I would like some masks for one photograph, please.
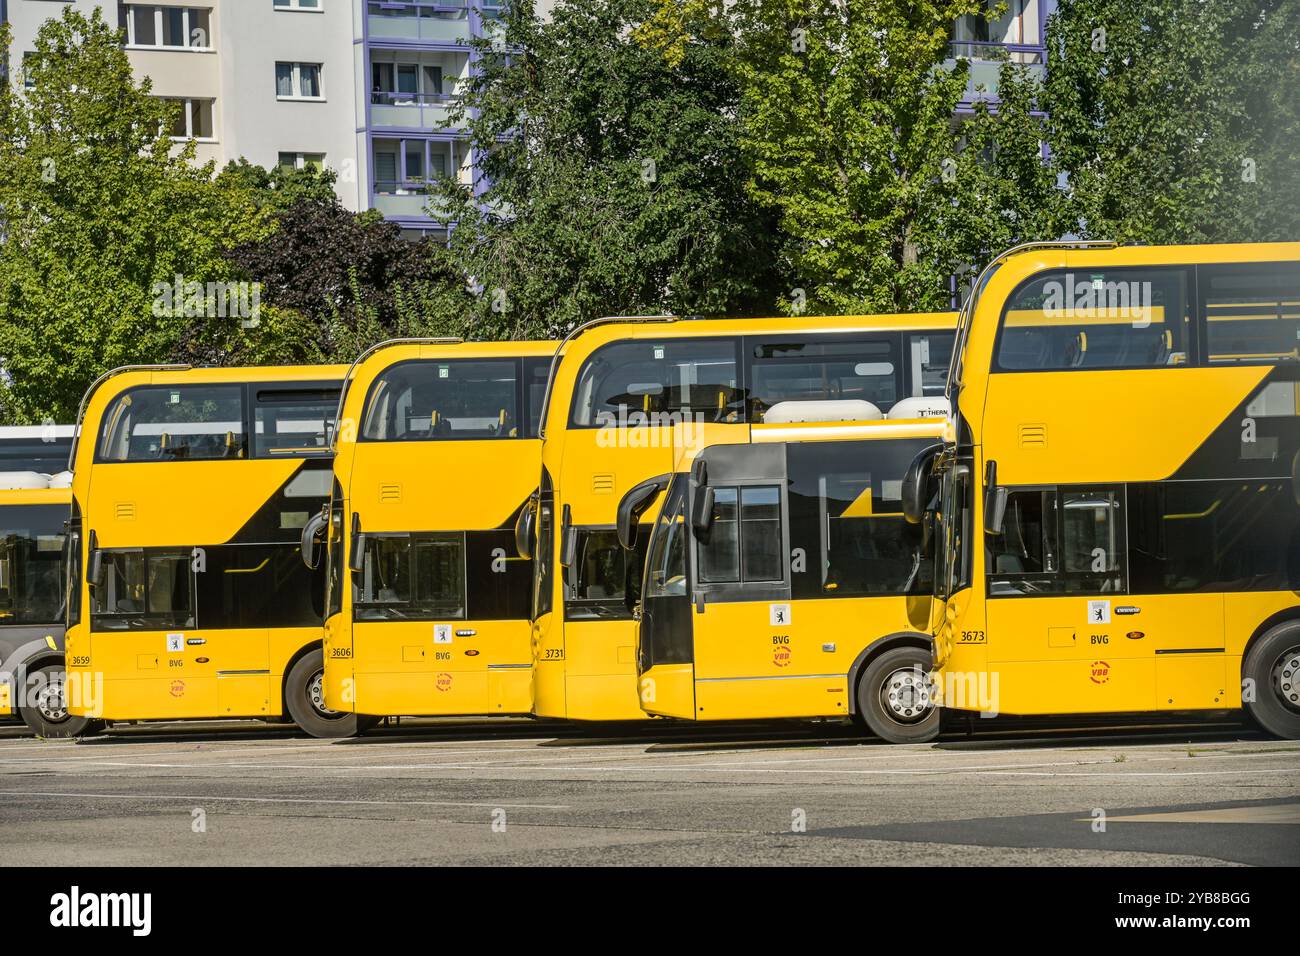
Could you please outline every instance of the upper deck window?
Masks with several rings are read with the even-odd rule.
[[[539,436],[540,423],[552,360],[549,356],[542,358],[527,358],[523,359],[524,395],[526,410],[526,427],[524,437],[535,438]]]
[[[257,393],[254,405],[254,451],[258,457],[272,457],[328,453],[330,436],[338,400],[338,389],[295,389],[289,390],[261,389]]]
[[[1055,270],[1034,276],[1015,291],[1004,309],[996,354],[995,371],[1042,371],[1152,368],[1188,364],[1190,319],[1187,270],[1176,268],[1119,268],[1111,269]]]
[[[600,348],[583,364],[576,381],[571,417],[572,427],[615,427],[645,425],[666,425],[684,417],[703,416],[705,421],[731,422],[744,420],[744,397],[740,382],[734,340],[681,339],[669,341],[638,340],[613,343]]]
[[[1199,268],[1205,312],[1205,352],[1210,363],[1267,363],[1300,361],[1300,262],[1276,262],[1241,265],[1204,266]]]
[[[749,420],[761,423],[767,410],[782,401],[865,400],[885,412],[900,398],[901,368],[898,353],[898,334],[891,334],[858,341],[794,341],[779,343],[757,343],[752,346]]]
[[[366,406],[361,438],[370,441],[416,441],[521,438],[519,363],[516,359],[490,360],[457,360],[424,360],[399,363],[381,373],[371,387]]]
[[[179,384],[163,386],[148,386],[129,390],[115,399],[103,416],[97,460],[109,462],[237,459],[247,457],[242,385]]]

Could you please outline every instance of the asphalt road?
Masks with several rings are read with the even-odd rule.
[[[853,728],[829,724],[570,726],[512,720],[404,723],[357,740],[319,741],[286,729],[246,723],[136,726],[79,743],[35,740],[13,727],[0,728],[0,844],[7,865],[692,864],[1006,864],[1129,865],[1300,864],[1300,742],[1275,741],[1235,722],[1089,725],[1050,731],[1031,723],[965,728],[930,745],[894,747],[862,739]]]

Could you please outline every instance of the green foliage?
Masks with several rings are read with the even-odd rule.
[[[480,196],[449,178],[437,183],[430,207],[456,227],[444,259],[475,293],[464,300],[478,337],[552,336],[580,321],[607,314],[752,312],[766,309],[774,297],[778,245],[773,222],[745,193],[746,165],[735,114],[739,94],[728,69],[728,38],[690,42],[674,64],[630,35],[655,11],[648,0],[569,0],[556,5],[551,21],[542,24],[528,3],[512,4],[502,40],[477,43],[482,73],[472,81],[461,111],[485,173]]]
[[[97,12],[89,20],[70,6],[40,29],[28,68],[31,90],[0,83],[0,211],[5,239],[0,246],[0,358],[4,372],[0,395],[0,416],[10,421],[70,420],[88,383],[103,370],[119,365],[167,358],[195,318],[155,313],[153,285],[183,276],[187,281],[218,282],[231,277],[223,249],[262,234],[270,227],[247,190],[232,183],[214,184],[212,166],[193,166],[193,145],[178,146],[168,138],[173,106],[151,96],[148,81],[136,85],[118,34]],[[7,50],[8,30],[0,38]]]
[[[1052,235],[1052,177],[1041,164],[1040,123],[1033,116],[1034,83],[1006,66],[1005,79],[1018,85],[1011,102],[996,113],[982,107],[965,119],[953,120],[968,82],[968,61],[948,58],[950,32],[957,17],[979,13],[984,5],[974,0],[739,0],[729,11],[739,47],[736,65],[742,84],[743,147],[753,157],[752,196],[779,213],[781,229],[792,239],[792,287],[802,291],[808,309],[820,312],[873,312],[947,308],[952,298],[951,278],[992,245]]]
[[[1059,165],[1069,173],[1071,202],[1083,235],[1129,242],[1159,243],[1294,240],[1300,232],[1300,2],[1296,0],[1144,0],[1063,0],[1049,25],[1049,68],[1045,104],[1052,114],[1052,146]]]
[[[241,158],[227,162],[218,179],[224,184],[247,191],[259,207],[268,207],[274,212],[281,212],[299,201],[306,200],[329,204],[338,202],[333,187],[338,175],[333,169],[308,166],[300,168],[278,166],[267,169]]]

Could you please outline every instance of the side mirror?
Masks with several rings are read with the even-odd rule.
[[[699,536],[707,535],[712,524],[715,499],[715,493],[713,488],[706,486],[697,491],[693,504],[691,522],[693,531]]]
[[[698,535],[707,535],[712,523],[715,498],[714,490],[708,486],[707,462],[702,458],[697,458],[692,466],[691,475],[691,486],[694,493],[691,506],[690,521],[693,531]]]
[[[319,557],[317,547],[317,540],[320,536],[327,520],[327,505],[318,513],[310,518],[304,526],[300,541],[300,552],[303,562],[309,570],[316,570],[319,565]]]
[[[984,521],[986,533],[994,535],[1002,534],[1008,494],[1007,488],[997,485],[997,461],[989,460],[986,469],[984,509]]]
[[[637,484],[624,495],[618,506],[616,517],[616,531],[620,546],[626,550],[633,550],[637,544],[639,519],[662,490],[666,489],[671,479],[671,475],[660,475]]]
[[[577,555],[577,530],[572,526],[570,505],[565,504],[562,512],[560,564],[564,567],[571,567],[575,563]]]
[[[527,560],[533,560],[533,544],[536,514],[538,499],[536,495],[532,495],[525,503],[516,521],[514,532],[516,550],[519,556]]]
[[[361,532],[359,514],[354,512],[353,516],[349,563],[350,570],[357,572],[362,571],[364,567],[366,544],[366,533]]]
[[[901,490],[903,514],[906,521],[911,524],[919,524],[929,510],[934,497],[934,482],[933,467],[935,459],[943,449],[943,444],[936,443],[921,450],[913,459],[906,470],[902,482]]]
[[[88,544],[89,552],[87,564],[86,580],[88,585],[96,587],[101,583],[102,575],[102,551],[98,548],[96,532],[92,530],[89,536]]]

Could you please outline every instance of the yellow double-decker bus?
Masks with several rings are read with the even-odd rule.
[[[914,517],[936,500],[945,563],[939,583],[945,606],[935,641],[935,690],[947,707],[988,713],[1031,714],[1178,711],[1244,708],[1267,730],[1283,737],[1300,737],[1300,314],[1300,243],[1147,247],[1060,243],[1035,245],[1002,255],[984,271],[963,314],[951,377],[955,438],[933,461],[919,460],[909,473],[907,511]]]
[[[641,576],[644,546],[625,553],[615,535],[616,510],[622,495],[642,481],[674,470],[674,427],[690,426],[694,442],[704,445],[734,426],[789,420],[790,409],[821,401],[852,402],[861,419],[882,418],[902,403],[931,404],[941,397],[957,319],[954,313],[740,319],[613,318],[584,325],[566,339],[551,372],[543,421],[542,468],[537,502],[520,516],[520,548],[534,551],[535,596],[533,606],[534,713],[539,716],[593,720],[644,719],[637,688],[637,629],[632,610]]]
[[[706,448],[681,438],[673,474],[652,478],[630,490],[619,504],[617,531],[624,548],[636,544],[639,517],[661,491],[665,499],[649,537],[640,599],[638,665],[641,707],[650,714],[699,720],[857,717],[878,735],[892,742],[920,742],[938,735],[940,714],[928,696],[933,560],[929,528],[907,523],[902,512],[902,481],[911,461],[941,443],[946,421],[901,420],[855,422],[861,406],[851,401],[819,403],[798,413],[799,424],[728,425],[729,434],[715,432]],[[904,415],[922,411],[899,404]]]
[[[199,368],[157,366],[120,369],[100,377],[82,401],[80,437],[74,445],[67,637],[68,710],[74,715],[111,721],[206,718],[287,718],[316,735],[353,733],[356,715],[329,710],[323,702],[323,572],[308,572],[299,555],[301,529],[329,496],[332,472],[329,442],[344,367]]]
[[[328,577],[325,641],[327,706],[364,715],[428,716],[530,713],[532,702],[532,661],[528,637],[532,565],[516,553],[514,529],[519,512],[536,490],[540,459],[538,420],[555,343],[394,340],[372,348],[348,371],[341,402],[330,508],[304,532],[304,557],[315,564],[314,534],[325,536]]]

